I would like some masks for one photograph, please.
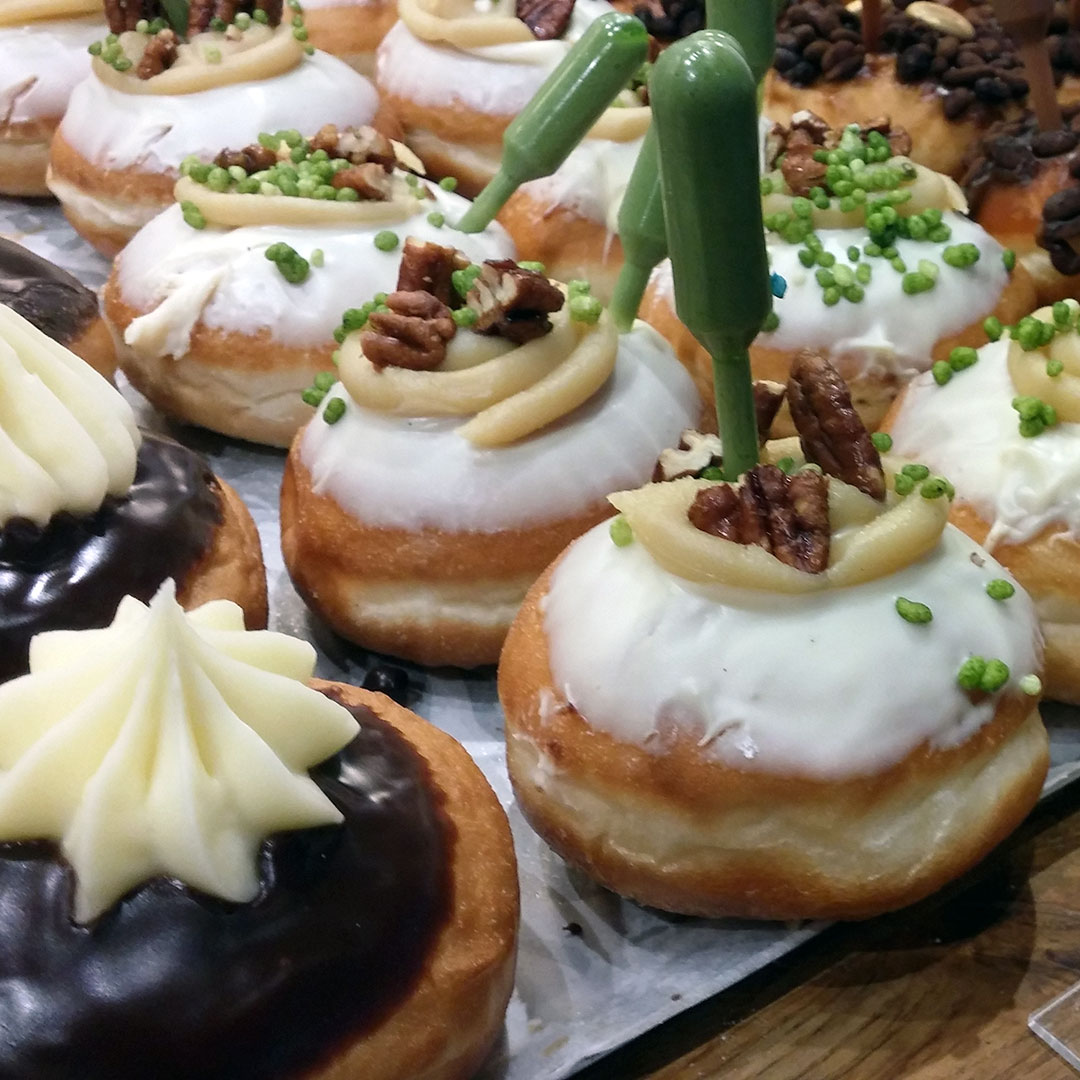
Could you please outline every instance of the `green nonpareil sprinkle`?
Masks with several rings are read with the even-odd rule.
[[[374,236],[374,246],[379,250],[385,252],[389,252],[397,248],[400,242],[399,236],[394,232],[390,230],[381,230]]]
[[[433,211],[427,215],[426,221],[435,228],[442,228],[445,223],[445,218],[444,214],[438,211]]]
[[[986,594],[995,600],[1002,601],[1011,598],[1015,593],[1015,588],[1008,580],[998,578],[990,581],[986,587]]]
[[[324,266],[325,258],[324,251],[318,247],[312,251],[309,257],[310,264],[317,268],[321,268]]]
[[[333,372],[325,371],[318,373],[315,377],[313,384],[316,389],[324,393],[330,390],[336,381],[336,377]]]
[[[723,471],[720,467],[714,466],[709,466],[702,470],[699,478],[710,481],[720,481],[724,479],[723,475]]]
[[[627,521],[622,515],[618,515],[612,521],[609,527],[609,534],[613,543],[618,547],[625,547],[632,543],[634,538],[631,527]]]
[[[902,496],[910,495],[913,491],[915,486],[915,481],[901,472],[894,477],[894,488],[897,493]]]
[[[1041,694],[1043,687],[1042,681],[1037,674],[1032,673],[1021,677],[1018,681],[1018,686],[1022,693],[1033,697]]]
[[[860,263],[856,268],[855,275],[859,284],[865,286],[870,283],[872,276],[872,267],[866,263]]]
[[[536,261],[520,260],[517,265],[523,269],[542,274],[545,272],[545,266],[542,262]],[[568,283],[568,289],[571,287]]]
[[[963,346],[958,346],[951,350],[948,361],[950,368],[955,372],[962,371],[974,365],[978,360],[978,356],[977,352],[974,348]]]
[[[301,397],[303,402],[313,407],[317,407],[321,404],[326,392],[319,390],[314,387],[309,387],[302,392]]]
[[[481,274],[481,267],[474,263],[464,268],[452,271],[451,281],[454,288],[460,297],[464,298],[472,287],[476,279]]]
[[[930,474],[930,470],[926,465],[919,463],[910,463],[904,465],[901,470],[901,474],[908,477],[916,482],[921,482],[929,478]]]
[[[936,279],[924,273],[917,271],[904,274],[902,281],[902,288],[905,294],[914,295],[932,290],[936,283]]]
[[[455,323],[458,327],[467,328],[475,324],[478,318],[478,314],[473,308],[467,307],[463,307],[452,311],[452,317]]]
[[[326,405],[322,415],[323,419],[327,424],[332,425],[338,422],[343,416],[346,410],[346,402],[341,397],[334,397]]]
[[[265,257],[270,261],[274,262],[282,276],[291,284],[300,284],[308,278],[310,271],[310,265],[308,261],[289,245],[282,242],[277,242],[269,246],[265,252]]]
[[[569,312],[572,320],[589,324],[596,324],[603,311],[603,305],[599,299],[590,295],[582,294],[572,294],[569,299]]]
[[[1005,249],[1002,254],[1002,261],[1007,271],[1012,272],[1016,264],[1016,257],[1015,252],[1011,249]]]
[[[1057,301],[1052,306],[1052,317],[1055,324],[1058,328],[1068,328],[1071,318],[1071,310],[1069,305],[1063,301]]]
[[[995,342],[999,340],[1003,334],[1004,328],[1000,320],[994,316],[988,316],[983,323],[983,329],[990,341]]]
[[[895,604],[896,611],[905,621],[915,624],[926,624],[931,622],[933,617],[931,609],[925,604],[902,597],[898,597]]]
[[[957,682],[962,689],[970,692],[978,690],[987,665],[986,660],[980,656],[974,655],[967,658],[960,667],[957,673]]]
[[[439,187],[443,190],[451,192],[456,190],[458,183],[457,177],[447,176],[439,181]]]
[[[887,432],[873,432],[870,437],[875,448],[881,453],[886,453],[892,449],[893,443],[892,437]]]
[[[221,49],[214,47],[209,47],[204,50],[204,57],[207,63],[216,64],[221,62],[222,58]]]
[[[987,693],[993,693],[1004,687],[1008,681],[1010,674],[1008,666],[999,659],[991,659],[987,661],[980,680],[979,689]]]
[[[762,331],[766,333],[774,332],[780,326],[780,318],[775,310],[771,310],[766,317],[762,325]]]
[[[1064,371],[1064,365],[1062,361],[1058,359],[1049,359],[1046,364],[1046,374],[1051,377],[1057,377]]]
[[[1058,416],[1056,410],[1052,406],[1038,398],[1030,396],[1016,396],[1012,402],[1012,408],[1017,411],[1020,418],[1019,427],[1021,435],[1028,438],[1035,437],[1043,433],[1047,428],[1055,426],[1058,422]]]
[[[931,368],[932,377],[937,384],[941,386],[945,385],[951,380],[953,373],[953,369],[947,361],[935,361]]]
[[[785,474],[789,475],[793,473],[795,469],[795,458],[788,456],[780,459],[776,462],[776,467],[780,469]]]
[[[195,203],[188,201],[183,201],[180,205],[184,221],[190,227],[201,230],[205,228],[206,224],[205,217]]]
[[[854,245],[848,247],[847,252],[847,256],[850,262],[854,263],[858,263],[861,257],[861,253],[858,247]]]
[[[308,32],[306,28],[302,26],[294,27],[292,31],[293,36],[297,41],[306,42],[308,38]]]
[[[261,24],[268,24],[269,20],[267,12],[261,9],[256,9],[252,14],[252,18],[257,22]]]
[[[920,493],[923,498],[930,500],[946,496],[951,497],[950,490],[951,486],[945,478],[941,477],[932,477],[921,484]]]

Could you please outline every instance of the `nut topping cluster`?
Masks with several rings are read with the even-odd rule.
[[[361,345],[365,355],[377,369],[393,366],[416,370],[435,370],[445,359],[447,342],[455,336],[456,329],[451,310],[434,296],[424,291],[396,291],[387,297],[384,311],[373,311],[367,318],[368,329],[361,335]]]
[[[523,268],[512,260],[486,261],[465,300],[478,314],[473,328],[478,332],[496,334],[520,345],[543,336],[553,328],[548,314],[561,310],[565,302],[564,294],[542,274]]]

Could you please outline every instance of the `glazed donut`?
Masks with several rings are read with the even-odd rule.
[[[646,478],[660,450],[701,419],[701,403],[689,379],[658,334],[642,323],[620,336],[596,304],[582,323],[582,294],[564,304],[562,293],[542,275],[503,263],[486,263],[467,291],[467,311],[488,310],[487,296],[508,290],[507,275],[550,314],[551,328],[523,344],[466,330],[457,331],[434,370],[395,368],[376,314],[372,326],[346,338],[338,371],[341,382],[329,389],[310,423],[297,436],[286,464],[281,506],[282,548],[292,580],[311,608],[342,636],[365,647],[424,663],[472,667],[496,662],[507,628],[529,585],[569,540],[609,514],[603,494],[622,477]],[[387,302],[404,312],[405,302],[413,293],[394,293]],[[511,314],[500,332],[518,334],[520,318]]]
[[[988,597],[987,584],[1008,574],[947,520],[947,482],[934,476],[902,496],[895,489],[899,460],[872,466],[868,452],[845,480],[803,470],[796,440],[767,448],[765,464],[754,467],[735,487],[690,476],[613,496],[619,527],[597,526],[571,546],[532,588],[508,636],[499,667],[499,696],[505,712],[508,768],[519,805],[530,824],[558,853],[608,888],[644,904],[691,915],[763,918],[863,918],[916,901],[967,870],[1015,828],[1037,799],[1047,770],[1047,738],[1037,710],[1041,643],[1032,603],[1020,590],[1005,604]],[[817,399],[818,437],[802,440],[812,457],[832,458],[831,423]],[[728,514],[733,504],[758,517],[764,532],[756,542]],[[813,399],[817,379],[798,369],[792,379]],[[796,533],[773,527],[797,505]],[[856,419],[848,400],[844,428]]]
[[[527,105],[543,82],[594,19],[613,8],[604,0],[576,0],[570,22],[560,36],[537,41],[524,21],[504,14],[501,5],[484,14],[442,13],[446,0],[401,0],[398,21],[381,43],[376,57],[376,82],[384,104],[399,122],[406,142],[422,158],[434,177],[456,177],[461,193],[473,198],[495,174],[500,164],[502,135],[511,120]]]
[[[1066,109],[1066,120],[1070,126],[1061,131],[1039,132],[1033,116],[995,127],[980,143],[964,177],[964,187],[974,219],[1003,244],[1013,250],[1036,286],[1037,302],[1045,304],[1075,296],[1080,285],[1080,257],[1073,247],[1074,222],[1080,214],[1080,169],[1074,154],[1080,140],[1073,127],[1080,127],[1080,107]]]
[[[765,81],[764,112],[784,124],[801,111],[810,110],[835,127],[882,117],[919,136],[912,159],[933,170],[958,178],[968,151],[994,122],[1016,115],[1028,92],[1018,53],[993,16],[991,4],[972,5],[962,14],[937,3],[924,2],[884,7],[879,52],[867,56],[861,40],[861,18],[841,0],[800,0],[789,3],[778,19],[776,62]],[[967,71],[974,73],[978,66],[984,78],[965,81]]]
[[[68,785],[35,783],[35,794],[0,809],[0,874],[12,913],[0,933],[0,974],[21,986],[19,1016],[8,1017],[0,1070],[20,1077],[50,1073],[61,1080],[131,1080],[148,1075],[233,1080],[272,1074],[289,1080],[455,1080],[475,1074],[500,1034],[514,976],[518,913],[517,872],[507,818],[483,775],[459,743],[386,697],[338,683],[307,681],[316,660],[312,646],[279,634],[247,635],[239,609],[221,600],[185,615],[165,588],[146,606],[128,598],[107,630],[43,635],[34,641],[32,674],[0,688],[0,727],[14,778],[55,771],[57,753],[31,754],[66,720],[61,758],[80,756]],[[28,736],[18,714],[31,702],[40,727]],[[167,678],[176,695],[155,693],[154,677]],[[136,735],[151,747],[145,755],[127,750]],[[113,797],[93,798],[107,773]],[[121,836],[140,839],[125,850]]]
[[[49,195],[45,180],[49,143],[63,115],[73,88],[90,72],[90,59],[86,48],[101,36],[104,26],[99,3],[72,0],[67,4],[43,6],[39,14],[33,14],[34,4],[15,5],[19,12],[8,17],[0,10],[0,194],[29,197]]]
[[[74,228],[105,255],[115,255],[140,228],[169,205],[181,162],[189,155],[210,160],[222,145],[243,146],[265,131],[316,131],[322,124],[363,125],[375,117],[378,96],[369,82],[341,61],[318,51],[309,56],[293,34],[307,32],[284,23],[273,29],[240,12],[227,30],[194,32],[193,41],[172,47],[178,59],[150,77],[139,77],[145,59],[171,29],[154,33],[128,29],[93,62],[91,75],[75,88],[50,150],[48,184]],[[120,50],[111,62],[103,59],[109,49]]]
[[[114,346],[108,330],[100,316],[97,296],[70,274],[18,244],[0,237],[0,301],[25,318],[60,344],[85,360],[105,377],[111,378],[116,366]]]
[[[308,0],[304,5],[304,16],[310,43],[317,48],[339,57],[360,73],[369,77],[374,75],[376,50],[382,39],[397,20],[397,6],[395,0]]]
[[[251,194],[219,193],[192,182],[178,184],[178,202],[145,226],[118,257],[104,292],[104,308],[126,376],[155,406],[174,417],[239,438],[286,447],[311,413],[300,396],[320,371],[330,368],[343,315],[375,294],[395,289],[403,241],[454,242],[475,259],[511,257],[515,248],[500,226],[492,225],[482,233],[466,235],[452,229],[469,204],[458,195],[395,168],[391,143],[370,129],[341,132],[327,128],[305,143],[309,160],[315,144],[342,145],[340,178],[351,165],[360,176],[359,186],[368,192],[365,170],[378,154],[386,164],[372,165],[387,197],[328,203],[322,199]],[[286,246],[293,261],[273,262],[266,256]],[[263,152],[272,162],[275,155],[257,145],[233,156]],[[351,142],[362,142],[365,148],[343,156]],[[307,223],[304,214],[324,217]]]
[[[803,347],[824,349],[849,385],[860,416],[871,429],[879,423],[904,382],[961,346],[983,342],[982,321],[992,314],[1007,324],[1020,318],[1032,306],[1034,289],[1023,268],[1006,269],[1013,262],[998,242],[963,215],[965,204],[956,183],[892,153],[890,138],[904,149],[911,141],[894,129],[846,130],[835,152],[864,154],[872,144],[886,160],[866,167],[878,176],[862,204],[851,205],[849,196],[837,198],[813,155],[837,137],[810,113],[769,137],[769,158],[783,163],[766,174],[765,220],[771,269],[783,279],[785,291],[774,303],[774,323],[765,327],[749,350],[755,378],[785,383],[793,356]],[[656,269],[640,314],[671,341],[681,359],[691,367],[700,389],[711,396],[711,361],[675,315],[670,262]],[[877,211],[895,200],[895,224],[888,225]],[[781,413],[779,433],[791,432]],[[819,192],[820,206],[811,203],[810,192]]]
[[[0,307],[0,384],[7,407],[0,406],[0,434],[5,448],[5,484],[0,490],[0,681],[25,673],[31,637],[45,630],[107,626],[124,595],[151,597],[167,577],[175,580],[181,602],[195,605],[222,597],[237,601],[254,628],[267,625],[267,594],[259,537],[249,512],[234,491],[216,477],[196,454],[171,440],[137,431],[131,408],[107,381],[9,309]]]
[[[1075,477],[1080,464],[1080,414],[1074,402],[1077,365],[1071,358],[1080,340],[1075,328],[1078,305],[1072,301],[1057,308],[1063,321],[1057,324],[1049,307],[1035,313],[1035,319],[1059,330],[1050,343],[1027,350],[1007,335],[977,351],[978,363],[959,371],[942,386],[927,374],[914,380],[894,408],[885,425],[898,452],[947,473],[956,485],[957,499],[951,516],[955,524],[994,553],[1033,597],[1046,637],[1046,686],[1048,697],[1080,704],[1080,574],[1074,565],[1080,557],[1080,512]],[[1025,397],[1057,408],[1056,423],[1044,430],[1040,420],[1023,432],[1015,404]],[[1059,377],[1046,375],[1047,361],[1061,357],[1069,361]],[[1024,320],[1023,340],[1030,346],[1033,320]]]

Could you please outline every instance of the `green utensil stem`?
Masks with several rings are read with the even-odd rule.
[[[483,232],[510,198],[522,181],[515,181],[501,169],[479,194],[457,226],[458,230],[465,233]]]
[[[707,345],[712,361],[718,429],[722,434],[723,450],[722,474],[725,480],[734,481],[758,463],[758,434],[748,349],[726,342],[711,342]]]
[[[642,297],[648,284],[655,263],[644,265],[630,262],[627,258],[623,264],[618,277],[609,310],[619,332],[626,332],[631,329],[636,318]]]

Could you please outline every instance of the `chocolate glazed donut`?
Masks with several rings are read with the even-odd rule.
[[[394,728],[363,706],[347,706],[360,722],[360,732],[346,748],[311,772],[314,780],[346,817],[343,825],[280,834],[264,842],[261,858],[263,890],[252,904],[234,905],[209,897],[171,880],[156,879],[137,888],[88,928],[71,922],[72,875],[53,847],[42,843],[0,844],[0,1080],[274,1080],[304,1075],[379,1021],[411,990],[450,912],[450,863],[455,834],[433,786],[426,762]]]
[[[209,549],[216,529],[223,520],[221,496],[216,478],[198,455],[171,440],[144,433],[134,485],[123,498],[108,498],[93,516],[80,518],[64,513],[56,515],[44,529],[24,519],[13,519],[0,529],[0,682],[27,672],[29,644],[34,635],[47,630],[97,628],[110,624],[120,600],[127,594],[148,602],[164,580],[172,576],[179,584]]]

